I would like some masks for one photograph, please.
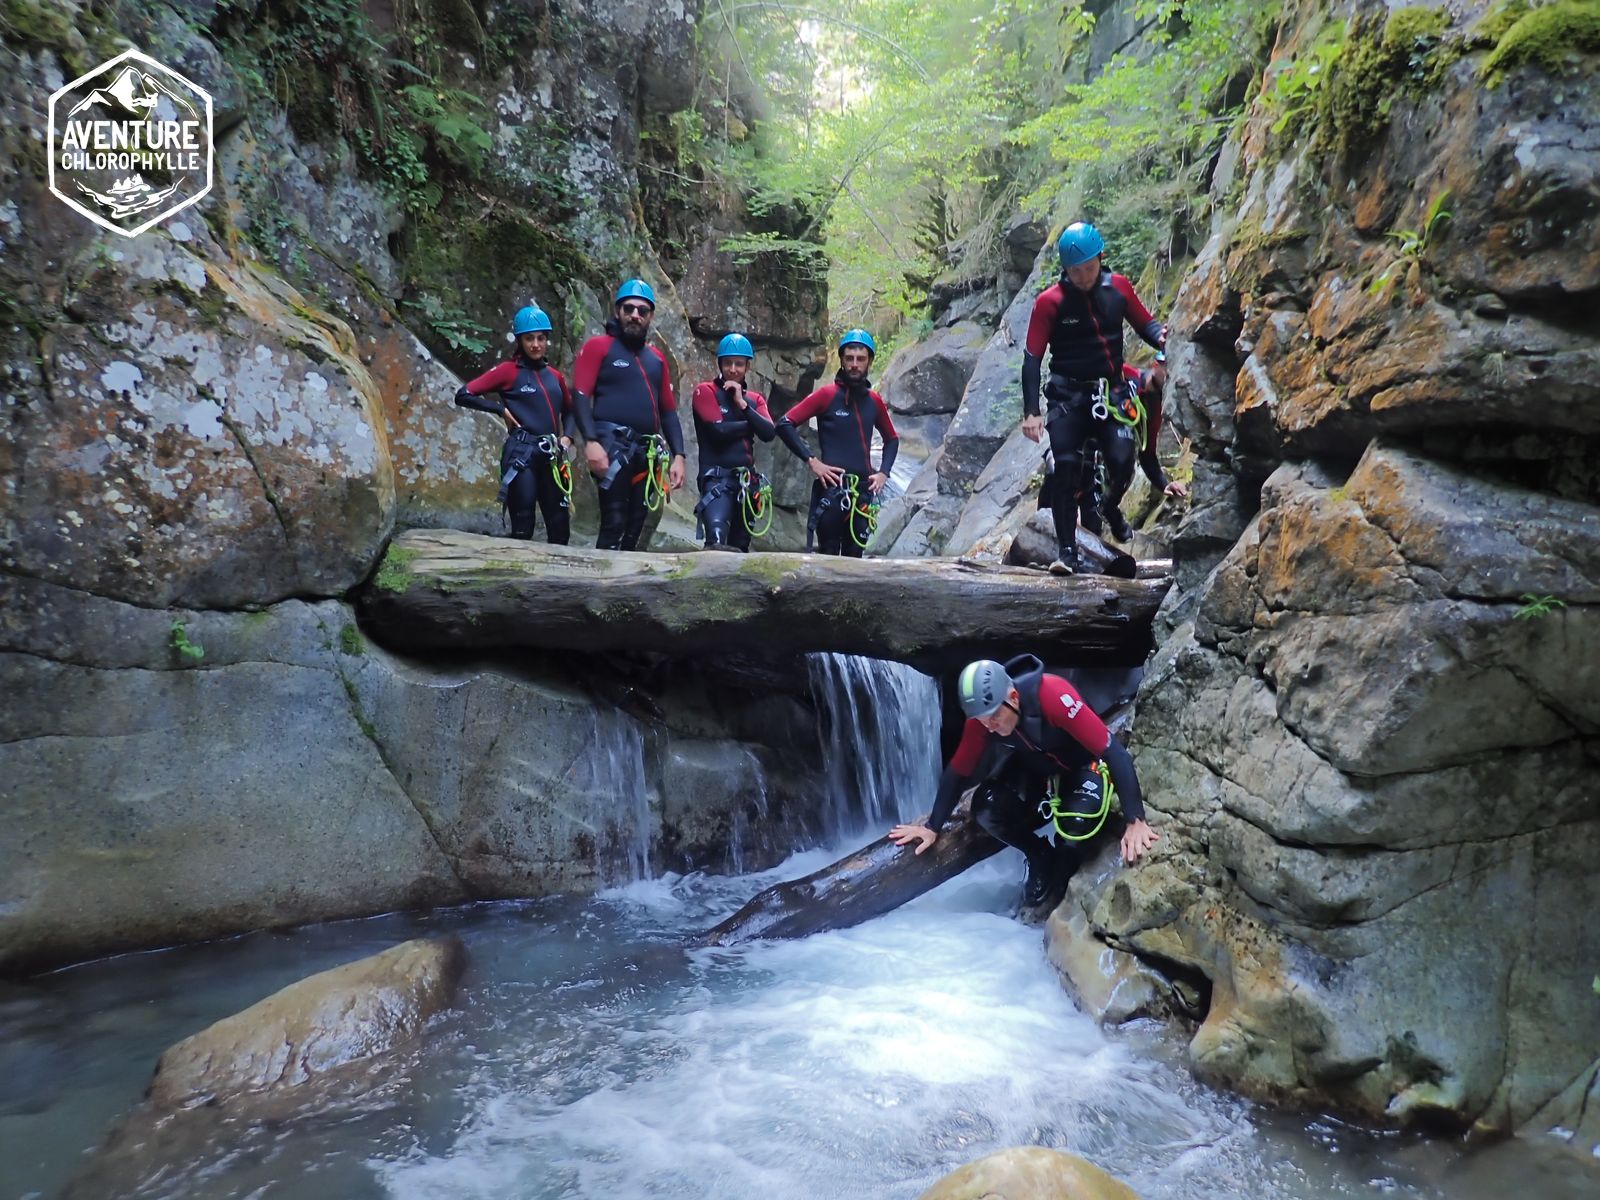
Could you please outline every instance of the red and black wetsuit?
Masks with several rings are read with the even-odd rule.
[[[705,531],[705,546],[731,546],[748,552],[751,532],[740,514],[747,488],[755,486],[753,438],[771,442],[776,430],[768,411],[766,398],[756,391],[742,389],[746,407],[742,410],[733,402],[720,374],[715,380],[700,383],[692,395],[692,409],[701,466],[697,482],[702,497],[695,511]]]
[[[585,440],[599,440],[611,461],[609,480],[598,480],[601,519],[597,549],[635,549],[646,519],[647,444],[651,437],[662,436],[671,455],[684,454],[684,441],[666,358],[656,347],[646,345],[633,350],[617,334],[619,327],[610,321],[607,334],[589,339],[581,348],[574,366],[575,414]]]
[[[1046,672],[1031,655],[1007,664],[1009,671],[1028,664],[1032,669],[1012,677],[1019,694],[1019,720],[1013,732],[1003,737],[989,732],[976,719],[968,719],[956,751],[944,771],[927,825],[937,833],[948,819],[960,794],[975,783],[985,783],[973,797],[973,815],[980,825],[999,840],[1023,851],[1036,866],[1044,863],[1048,845],[1033,832],[1047,821],[1038,806],[1048,793],[1050,778],[1058,777],[1061,797],[1101,796],[1096,761],[1104,761],[1127,821],[1144,819],[1141,793],[1131,757],[1067,679]]]
[[[821,459],[827,465],[840,468],[855,479],[825,490],[820,480],[814,481],[808,527],[808,549],[813,530],[821,553],[860,557],[872,527],[866,508],[867,479],[875,471],[871,461],[872,430],[876,429],[883,438],[882,464],[876,469],[887,475],[892,469],[899,442],[884,399],[871,388],[869,379],[852,383],[841,370],[833,383],[823,386],[795,404],[777,423],[777,434],[791,451],[807,462],[813,457],[796,427],[816,417]]]
[[[1072,496],[1079,490],[1086,444],[1091,436],[1097,437],[1104,452],[1110,454],[1117,426],[1108,416],[1095,416],[1095,391],[1103,380],[1108,387],[1120,386],[1123,375],[1123,322],[1128,322],[1152,347],[1162,345],[1165,329],[1148,313],[1127,277],[1104,270],[1094,286],[1084,291],[1063,278],[1036,299],[1029,323],[1022,372],[1024,412],[1028,417],[1041,414],[1041,370],[1045,350],[1050,352],[1049,379],[1042,392],[1049,403],[1046,418],[1055,465],[1052,487],[1054,497]],[[1058,546],[1063,560],[1074,558],[1077,505],[1057,503],[1054,507]]]
[[[511,427],[501,452],[501,475],[512,477],[501,486],[505,505],[510,517],[512,538],[531,539],[534,530],[536,508],[544,514],[548,542],[567,545],[570,535],[569,501],[554,474],[565,461],[556,440],[575,433],[572,396],[565,377],[544,359],[530,360],[518,349],[511,360],[498,364],[459,389],[454,400],[458,405],[501,415]]]

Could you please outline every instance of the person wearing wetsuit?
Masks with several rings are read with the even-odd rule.
[[[807,551],[815,543],[822,553],[860,558],[875,526],[875,499],[885,486],[898,450],[898,438],[882,396],[872,390],[868,372],[875,354],[875,340],[863,329],[848,330],[839,341],[841,369],[832,383],[816,390],[794,405],[777,423],[777,435],[792,452],[805,461],[815,477],[808,520]],[[814,417],[817,421],[820,456],[813,456],[797,428]],[[882,434],[882,464],[875,470],[870,459],[873,429]]]
[[[1048,405],[1048,428],[1054,463],[1052,494],[1058,500],[1074,497],[1080,489],[1087,441],[1093,436],[1108,454],[1118,425],[1110,414],[1113,389],[1123,386],[1123,321],[1127,321],[1152,347],[1164,348],[1166,329],[1149,314],[1126,277],[1103,268],[1104,240],[1092,225],[1080,222],[1068,226],[1057,243],[1064,277],[1036,299],[1030,319],[1022,368],[1023,433],[1033,441],[1043,440],[1047,419],[1041,412],[1041,379],[1044,352],[1050,350],[1049,380],[1042,389]],[[1059,555],[1050,568],[1057,575],[1089,570],[1075,551],[1077,504],[1053,503]]]
[[[537,510],[543,513],[548,543],[566,545],[570,536],[570,471],[565,457],[575,431],[572,398],[566,378],[546,361],[552,323],[547,314],[533,306],[525,306],[513,316],[515,347],[512,359],[501,363],[459,388],[454,398],[458,406],[499,414],[507,423],[508,435],[501,451],[501,501],[510,517],[510,537],[525,540],[533,538]]]
[[[764,395],[744,387],[754,349],[748,338],[733,332],[722,338],[718,348],[718,377],[699,384],[693,393],[692,410],[701,464],[697,481],[701,497],[695,513],[704,530],[705,549],[749,552],[752,529],[747,518],[759,503],[770,503],[770,496],[763,497],[761,477],[755,471],[753,437],[770,442],[776,435]]]
[[[1106,489],[1103,497],[1097,497],[1091,488],[1080,494],[1080,515],[1086,525],[1098,532],[1099,517],[1103,515],[1112,535],[1125,543],[1131,536],[1131,529],[1121,510],[1121,501],[1132,481],[1135,460],[1156,492],[1179,498],[1188,495],[1184,483],[1168,480],[1161,466],[1156,447],[1163,420],[1163,392],[1165,380],[1165,354],[1158,353],[1153,365],[1146,371],[1124,363],[1125,385],[1138,395],[1144,414],[1143,420],[1132,426],[1119,424],[1113,439],[1117,452],[1106,456]]]
[[[1132,865],[1160,838],[1145,820],[1141,794],[1131,757],[1067,679],[1046,672],[1037,657],[1024,655],[1004,665],[987,659],[969,664],[958,677],[958,697],[967,719],[958,747],[944,771],[927,825],[910,823],[893,826],[889,836],[898,846],[915,842],[918,855],[933,844],[964,789],[981,782],[972,802],[973,819],[996,839],[1023,852],[1029,865],[1023,900],[1028,907],[1040,903],[1077,868],[1087,846],[1104,824],[1113,797],[1119,801],[1127,824],[1121,838],[1122,857]],[[1048,823],[1055,838],[1055,849],[1034,831]]]
[[[684,441],[666,357],[646,342],[655,307],[654,291],[641,279],[626,280],[615,295],[615,318],[607,323],[605,334],[588,339],[580,350],[574,366],[575,416],[586,443],[585,460],[597,483],[601,521],[595,548],[635,550],[645,523],[649,489],[658,485],[659,463],[671,455],[663,495],[682,486],[685,473]]]

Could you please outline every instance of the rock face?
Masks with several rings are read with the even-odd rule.
[[[923,1193],[918,1200],[1137,1200],[1137,1195],[1129,1187],[1080,1157],[1042,1146],[1008,1148],[977,1160],[949,1174]]]
[[[1159,650],[1143,692],[1133,746],[1157,825],[1168,832],[1149,866],[1105,878],[1075,897],[1095,933],[1154,962],[1204,974],[1213,994],[1190,1053],[1202,1073],[1251,1093],[1349,1109],[1388,1122],[1440,1121],[1505,1130],[1516,1128],[1591,1068],[1600,1018],[1587,984],[1600,953],[1600,933],[1563,915],[1592,907],[1600,825],[1594,799],[1594,739],[1600,731],[1600,520],[1591,506],[1509,487],[1377,442],[1340,486],[1314,466],[1283,467],[1267,481],[1260,516],[1203,587],[1196,614]]]
[[[430,1018],[451,1005],[465,964],[465,950],[458,938],[408,941],[381,953],[303,979],[175,1044],[162,1054],[147,1094],[147,1103],[159,1109],[179,1109],[201,1104],[225,1104],[250,1094],[297,1087],[347,1065],[381,1055],[421,1033]]]
[[[893,413],[915,416],[955,413],[988,336],[983,328],[971,321],[964,321],[943,329],[896,354],[881,379],[879,389]]]

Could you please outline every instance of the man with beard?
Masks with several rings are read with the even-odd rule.
[[[574,366],[575,416],[585,439],[585,460],[597,483],[601,521],[595,548],[633,550],[637,546],[645,521],[649,491],[660,484],[661,465],[670,458],[663,495],[682,486],[685,475],[684,441],[666,359],[659,350],[646,344],[656,302],[652,288],[640,279],[623,282],[615,297],[615,317],[607,323],[605,334],[589,339],[581,348]]]
[[[872,390],[868,373],[875,354],[875,341],[867,331],[853,328],[842,336],[839,345],[841,368],[834,381],[797,402],[777,423],[776,432],[786,446],[807,464],[814,476],[807,536],[808,553],[815,543],[823,554],[861,557],[875,525],[876,498],[887,482],[898,448],[898,438],[881,395]],[[821,456],[813,456],[796,426],[816,417]],[[883,435],[882,464],[875,470],[871,461],[872,430]]]
[[[571,395],[565,378],[546,361],[552,324],[546,313],[532,305],[521,308],[513,318],[514,349],[512,358],[457,389],[456,405],[500,415],[509,427],[500,460],[502,479],[500,498],[510,518],[511,538],[531,540],[536,524],[536,506],[544,515],[548,543],[566,545],[570,529],[568,494],[571,480],[566,455],[574,430]]]
[[[698,385],[693,393],[692,408],[700,455],[699,488],[702,497],[695,511],[705,534],[705,549],[749,552],[753,521],[759,522],[761,505],[770,503],[762,478],[755,470],[753,438],[771,442],[775,433],[764,396],[744,386],[753,355],[753,345],[743,334],[730,333],[718,344],[718,378]]]

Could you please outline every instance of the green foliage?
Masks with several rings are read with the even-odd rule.
[[[490,342],[482,335],[493,334],[491,329],[473,320],[460,310],[448,308],[432,294],[424,294],[419,299],[405,301],[404,306],[420,313],[429,327],[443,339],[452,350],[473,354],[481,354],[489,350]]]
[[[411,570],[411,565],[420,555],[419,551],[401,548],[391,545],[388,549],[374,580],[375,586],[383,590],[399,593],[405,593],[416,579]]]
[[[1385,131],[1394,103],[1403,97],[1420,95],[1437,85],[1464,47],[1446,38],[1449,15],[1443,8],[1417,7],[1392,10],[1379,26],[1377,17],[1352,22],[1344,52],[1334,61],[1320,107],[1324,137],[1340,154],[1350,157],[1363,151]]]
[[[1315,111],[1324,85],[1332,68],[1345,49],[1347,25],[1341,21],[1334,24],[1319,37],[1308,52],[1269,72],[1262,94],[1263,102],[1279,114],[1272,127],[1274,134],[1290,132]]]
[[[173,649],[183,657],[197,662],[204,658],[205,652],[203,647],[190,641],[187,635],[186,623],[181,620],[174,620],[170,626],[170,643]]]
[[[365,652],[366,644],[364,639],[354,624],[348,623],[341,628],[339,639],[340,652],[350,656],[362,656]]]
[[[1451,189],[1444,189],[1433,197],[1425,213],[1422,230],[1391,230],[1386,235],[1398,243],[1399,260],[1389,264],[1369,285],[1369,293],[1378,294],[1386,287],[1394,272],[1402,266],[1423,258],[1433,243],[1437,229],[1453,215],[1444,207],[1451,194]]]
[[[1555,610],[1566,606],[1564,601],[1552,595],[1540,595],[1532,593],[1526,593],[1519,597],[1524,603],[1514,615],[1514,619],[1531,619],[1545,616]]]
[[[1600,54],[1600,0],[1557,0],[1553,3],[1528,10],[1505,28],[1496,45],[1481,66],[1482,77],[1493,86],[1519,65],[1538,65],[1551,72],[1565,69],[1573,54]]]

